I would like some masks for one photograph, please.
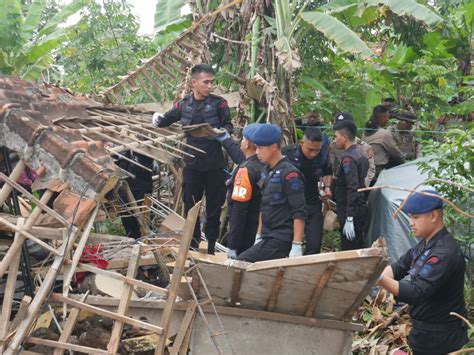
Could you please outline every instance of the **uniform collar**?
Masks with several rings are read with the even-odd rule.
[[[286,156],[282,156],[284,157],[272,168],[271,169],[271,170],[275,170],[279,168],[280,165],[284,162],[289,162],[289,160]]]
[[[449,233],[445,226],[444,228],[443,228],[439,231],[430,239],[428,243],[426,243],[425,248],[431,249],[437,242],[438,240],[442,239]]]

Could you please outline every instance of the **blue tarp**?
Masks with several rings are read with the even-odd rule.
[[[369,206],[370,223],[364,246],[369,247],[379,236],[383,236],[386,240],[390,262],[398,260],[404,253],[418,242],[416,238],[412,236],[409,224],[408,216],[402,212],[398,214],[396,219],[392,218],[393,214],[407,196],[409,192],[394,189],[384,188],[385,189],[375,190],[370,192],[368,201]],[[411,189],[428,178],[426,174],[421,173],[418,169],[417,164],[420,160],[425,160],[429,158],[422,158],[393,168],[385,170],[381,172],[375,186],[391,186]],[[422,185],[418,190],[427,187]]]

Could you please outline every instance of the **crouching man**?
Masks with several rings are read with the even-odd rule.
[[[291,164],[288,158],[283,156],[280,149],[281,130],[278,126],[269,124],[257,124],[250,133],[249,138],[257,147],[256,153],[260,161],[269,166],[268,174],[263,184],[261,208],[260,213],[261,222],[259,228],[261,232],[257,237],[256,244],[238,256],[238,260],[253,262],[287,257],[288,255],[301,257],[306,214],[303,177],[298,169]]]
[[[416,193],[411,195],[402,210],[409,215],[411,229],[421,240],[415,247],[411,249],[396,262],[385,269],[377,283],[393,294],[398,301],[409,304],[410,316],[414,327],[408,337],[408,342],[415,355],[437,355],[446,354],[460,349],[468,340],[466,327],[460,319],[449,314],[453,311],[465,317],[466,313],[463,294],[465,261],[457,242],[443,224],[443,205],[442,200],[432,195],[439,195],[435,190],[424,190],[432,196]]]

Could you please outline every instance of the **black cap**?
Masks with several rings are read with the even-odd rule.
[[[349,112],[340,112],[335,115],[335,121],[334,123],[335,125],[341,122],[346,121],[354,121],[353,115]]]

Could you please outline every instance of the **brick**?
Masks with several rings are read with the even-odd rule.
[[[88,217],[95,207],[97,203],[92,199],[86,198],[81,196],[66,189],[61,192],[54,202],[53,205],[54,210],[60,214],[65,218],[71,223],[77,226],[82,226],[86,222]]]

